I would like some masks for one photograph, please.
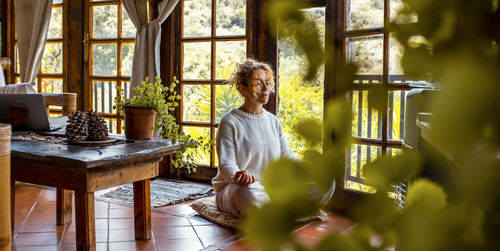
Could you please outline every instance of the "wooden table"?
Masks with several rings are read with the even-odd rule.
[[[95,233],[95,223],[94,192],[102,189],[133,182],[134,192],[134,213],[135,237],[139,240],[147,240],[151,238],[150,179],[157,176],[159,172],[159,162],[166,156],[174,154],[181,146],[180,144],[172,144],[169,140],[159,139],[152,140],[123,142],[111,145],[90,147],[31,141],[12,140],[11,149],[12,209],[12,221],[14,217],[15,181],[19,181],[64,189],[64,193],[57,196],[57,202],[62,210],[57,210],[58,219],[64,219],[64,224],[71,221],[72,204],[71,191],[75,191],[75,200],[76,240],[77,250],[96,250]]]

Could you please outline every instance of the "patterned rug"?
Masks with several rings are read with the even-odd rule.
[[[167,180],[158,178],[150,182],[151,200],[151,205],[154,207],[158,207],[180,203],[186,201],[210,196],[214,195],[213,187],[211,185],[175,180]],[[115,188],[108,192],[101,194],[96,194],[96,197],[108,202],[120,204],[133,204],[133,184],[127,184]]]

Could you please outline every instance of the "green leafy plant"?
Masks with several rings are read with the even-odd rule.
[[[500,79],[500,32],[498,28],[500,13],[498,1],[441,0],[403,0],[404,7],[396,20],[406,20],[418,15],[418,21],[413,24],[391,24],[391,30],[404,48],[402,64],[406,76],[416,80],[425,79],[431,74],[441,88],[440,92],[429,104],[429,110],[435,114],[431,121],[432,131],[430,136],[442,150],[454,153],[453,171],[462,195],[452,201],[441,185],[422,178],[415,179],[410,185],[404,208],[398,208],[387,194],[395,184],[419,172],[425,152],[419,149],[412,151],[404,151],[398,156],[382,156],[365,167],[368,184],[375,188],[375,193],[366,197],[349,211],[349,215],[357,224],[347,232],[326,234],[315,246],[305,246],[290,234],[294,230],[293,220],[318,210],[319,204],[304,194],[305,183],[316,182],[324,190],[332,179],[340,179],[345,172],[343,154],[350,145],[351,107],[344,96],[352,83],[355,66],[341,62],[330,72],[336,80],[337,96],[325,106],[324,127],[325,142],[323,153],[310,149],[304,151],[304,162],[282,159],[270,164],[263,176],[263,182],[271,198],[270,202],[250,212],[245,220],[243,228],[249,239],[264,250],[386,250],[394,246],[398,250],[496,250],[500,244],[498,237],[500,230],[500,193],[496,190],[500,180],[499,158],[500,146],[500,125],[498,100],[500,90],[497,86]],[[273,16],[283,22],[302,20],[299,9],[304,7],[302,0],[273,0],[270,5]],[[312,142],[319,140],[313,121],[300,121],[298,133]],[[387,90],[374,91],[369,94],[375,101],[387,102]],[[305,52],[313,56],[314,47],[299,43]],[[381,240],[378,244],[371,243],[375,234]]]
[[[196,164],[194,155],[187,149],[196,149],[200,148],[205,151],[210,152],[214,143],[210,138],[202,137],[195,139],[181,131],[177,123],[175,118],[172,114],[179,105],[178,101],[181,97],[177,92],[175,87],[180,83],[174,75],[173,81],[168,85],[163,85],[161,79],[157,76],[154,83],[150,82],[147,77],[143,82],[141,86],[137,86],[133,88],[136,94],[128,99],[124,91],[120,86],[116,86],[117,92],[122,93],[121,97],[115,97],[115,103],[114,107],[121,114],[123,110],[123,106],[133,106],[151,108],[156,111],[155,127],[151,129],[156,131],[156,134],[163,138],[170,139],[173,143],[178,142],[182,144],[182,148],[176,152],[171,164],[177,168],[185,168],[190,172],[196,172]]]

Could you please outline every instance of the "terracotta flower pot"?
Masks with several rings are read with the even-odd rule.
[[[156,111],[151,108],[140,107],[130,106],[123,106],[125,125],[125,135],[127,139],[141,140],[152,139],[154,131],[155,121]]]

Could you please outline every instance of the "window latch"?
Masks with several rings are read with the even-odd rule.
[[[84,34],[84,40],[82,41],[84,46],[84,62],[88,62],[89,54],[88,46],[89,38],[89,34],[90,33],[86,32]]]

